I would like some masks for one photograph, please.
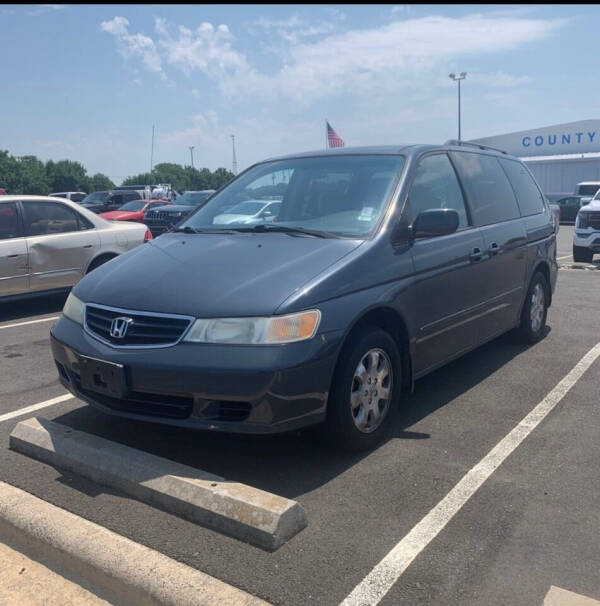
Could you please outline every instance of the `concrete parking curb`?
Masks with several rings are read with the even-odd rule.
[[[102,598],[116,605],[128,605],[211,606],[215,604],[231,606],[269,606],[264,601],[195,569],[177,562],[166,556],[46,502],[13,486],[0,482],[0,540]]]
[[[267,550],[275,550],[307,525],[306,513],[297,502],[242,484],[228,481],[221,477],[44,419],[32,418],[17,424],[10,435],[10,448],[45,462],[89,478],[101,484],[116,488],[147,503]]]

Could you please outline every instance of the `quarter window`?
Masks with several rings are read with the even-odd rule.
[[[468,228],[469,222],[462,192],[452,164],[446,154],[437,154],[424,157],[419,162],[414,180],[409,193],[409,202],[411,209],[413,222],[419,213],[431,209],[453,209],[457,211],[459,216],[459,229]]]
[[[47,202],[24,202],[25,215],[24,220],[26,233],[30,236],[35,236],[71,232],[80,230],[76,214],[69,208],[60,204]]]
[[[505,159],[499,159],[500,163],[504,169],[513,187],[522,216],[527,216],[540,213],[544,210],[543,197],[538,187],[524,165],[517,161]]]
[[[0,240],[10,239],[21,236],[16,205],[13,201],[9,203],[0,203]]]
[[[475,226],[482,226],[518,218],[520,214],[515,195],[506,175],[496,158],[488,155],[464,152],[451,152],[451,156],[455,162],[465,187]]]

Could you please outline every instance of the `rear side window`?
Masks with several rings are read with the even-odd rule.
[[[481,154],[464,152],[451,152],[466,191],[475,225],[482,226],[518,218],[520,214],[514,192],[504,171],[495,157]]]
[[[506,173],[513,187],[522,216],[528,216],[541,213],[544,210],[543,197],[538,187],[524,165],[517,161],[505,159],[500,159],[499,161]]]
[[[409,195],[409,202],[412,213],[412,222],[416,219],[418,214],[426,210],[438,208],[442,209],[446,208],[456,210],[459,215],[459,230],[468,227],[469,223],[462,193],[457,177],[447,154],[436,154],[423,157],[419,162]]]
[[[24,203],[25,215],[25,226],[27,235],[32,236],[48,235],[52,234],[79,231],[79,226],[77,216],[71,209],[58,203],[42,202],[28,202]]]

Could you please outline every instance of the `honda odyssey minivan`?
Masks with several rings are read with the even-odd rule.
[[[515,157],[479,145],[451,142],[444,145],[417,145],[334,149],[270,159],[251,166],[168,233],[96,269],[76,285],[65,304],[63,315],[52,330],[52,348],[61,381],[75,396],[112,415],[220,432],[273,433],[320,423],[334,443],[348,450],[366,450],[382,440],[415,380],[510,329],[531,344],[543,337],[557,277],[555,219],[528,168]],[[277,220],[253,224],[214,221],[228,209],[247,200],[271,199],[280,196]]]

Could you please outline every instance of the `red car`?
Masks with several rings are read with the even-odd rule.
[[[130,221],[143,222],[145,212],[149,209],[170,204],[171,202],[167,200],[145,200],[141,199],[128,202],[117,209],[113,211],[102,213],[98,216],[108,220],[119,221]]]

